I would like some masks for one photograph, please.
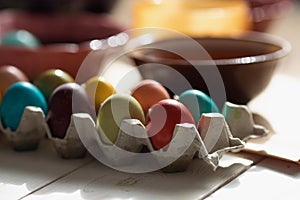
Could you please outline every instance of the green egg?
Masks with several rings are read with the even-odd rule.
[[[59,86],[66,83],[70,83],[74,82],[74,80],[72,76],[65,72],[59,69],[51,69],[46,71],[41,74],[34,80],[34,84],[41,90],[47,100],[49,100],[50,97],[53,91]]]
[[[206,94],[203,92],[198,90],[192,89],[193,90],[188,90],[182,93],[179,97],[179,101],[185,105],[189,110],[192,114],[193,117],[196,123],[197,122],[200,120],[202,114],[205,113],[211,113],[218,112],[219,114],[219,110],[217,106],[213,100]]]
[[[19,46],[31,48],[35,48],[40,46],[40,42],[34,35],[29,32],[25,30],[16,30],[18,31],[13,31],[8,33],[1,38],[1,45],[10,46]]]
[[[136,119],[140,120],[145,125],[145,119],[143,110],[141,106],[135,98],[129,95],[116,94],[109,97],[102,103],[98,113],[97,122],[97,126],[105,135],[110,142],[114,144],[117,140],[122,120],[127,119]]]

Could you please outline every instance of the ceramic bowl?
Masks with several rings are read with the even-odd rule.
[[[125,30],[125,28],[119,24],[107,14],[84,13],[62,14],[31,13],[13,10],[5,10],[0,12],[0,37],[11,31],[22,29],[29,31],[39,39],[42,43],[41,47],[33,49],[24,47],[4,46],[0,46],[0,65],[13,65],[19,68],[32,80],[43,71],[53,68],[60,68],[75,77],[79,67],[85,58],[91,50],[88,42],[95,39],[103,39],[117,34]]]
[[[201,38],[190,38],[186,37],[172,38],[153,41],[151,43],[137,47],[130,52],[130,57],[134,60],[143,78],[157,80],[167,87],[171,86],[175,86],[175,94],[179,94],[190,87],[186,84],[185,79],[194,89],[199,89],[209,94],[214,92],[216,97],[222,93],[222,86],[214,87],[218,84],[224,85],[225,89],[226,99],[214,99],[221,107],[225,100],[239,104],[246,104],[252,99],[264,90],[270,81],[278,63],[283,57],[287,55],[291,48],[289,42],[281,38],[268,34],[256,32],[248,32],[247,34],[235,37],[215,38],[211,37]],[[201,45],[206,51],[199,49],[195,43]],[[221,91],[212,91],[215,88]],[[221,75],[221,81],[218,79]]]

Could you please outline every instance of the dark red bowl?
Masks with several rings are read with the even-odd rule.
[[[31,13],[24,12],[13,10],[5,10],[0,13],[0,37],[9,32],[14,30],[23,29],[28,31],[35,35],[43,44],[40,48],[33,49],[22,47],[4,46],[0,46],[0,65],[13,65],[21,69],[31,80],[45,70],[53,68],[59,68],[69,73],[75,77],[80,65],[91,50],[90,46],[87,44],[94,39],[103,39],[121,32],[125,30],[125,28],[119,24],[108,15],[106,14],[85,13],[67,14],[53,14]]]

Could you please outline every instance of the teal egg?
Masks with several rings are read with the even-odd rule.
[[[179,97],[179,101],[187,107],[192,114],[193,117],[196,123],[197,122],[200,120],[202,114],[205,113],[213,113],[218,112],[219,114],[219,110],[217,106],[213,100],[206,94],[203,92],[198,90],[192,89],[193,90],[188,90],[182,93]]]
[[[40,42],[34,35],[29,32],[25,30],[20,30],[16,31],[13,31],[8,33],[1,38],[1,45],[12,46],[21,46],[31,48],[35,48],[40,46]]]
[[[47,110],[47,103],[45,98],[41,91],[37,87],[32,84],[28,82],[17,82],[9,87],[3,97],[0,109],[0,115],[2,124],[5,128],[9,128],[15,132],[18,127],[25,108],[27,106],[31,106],[40,107],[43,111],[46,116]]]

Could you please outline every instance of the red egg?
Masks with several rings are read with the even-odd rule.
[[[166,99],[170,99],[170,97],[167,91],[159,82],[152,80],[142,80],[132,91],[131,96],[132,96],[139,102],[142,107],[145,114],[147,114],[150,107],[161,100]]]
[[[151,142],[153,146],[156,150],[166,147],[170,142],[172,140],[173,134],[176,124],[187,123],[195,124],[194,120],[191,113],[183,104],[175,100],[171,99],[167,99],[158,102],[150,108],[146,127],[148,135],[149,135]]]

